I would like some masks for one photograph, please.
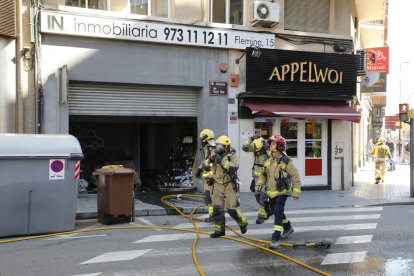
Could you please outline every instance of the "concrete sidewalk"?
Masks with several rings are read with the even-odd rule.
[[[315,191],[303,191],[300,200],[296,201],[289,199],[286,205],[286,209],[322,208],[335,207],[369,206],[376,205],[409,204],[414,204],[414,198],[410,197],[409,165],[403,164],[397,164],[395,171],[386,173],[385,183],[374,184],[373,163],[371,166],[359,169],[354,175],[355,186],[348,190],[342,191],[331,191],[327,190]],[[164,206],[160,201],[161,195],[146,193],[138,196],[135,202],[135,216],[170,215],[174,215],[178,213],[174,210]],[[96,194],[79,194],[76,219],[92,219],[97,218],[97,201]],[[193,211],[194,207],[203,203],[202,199],[180,199],[168,200],[185,213],[189,214]],[[241,192],[241,211],[257,211],[257,204],[252,192]],[[196,213],[206,213],[207,209],[205,207],[198,209]]]

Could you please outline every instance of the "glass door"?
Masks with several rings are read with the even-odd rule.
[[[327,120],[309,119],[302,120],[286,118],[287,119],[279,119],[275,126],[275,133],[279,133],[287,140],[287,148],[286,153],[295,162],[300,174],[303,186],[327,185]]]

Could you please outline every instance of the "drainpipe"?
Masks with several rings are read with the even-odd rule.
[[[16,122],[15,131],[18,133],[24,133],[24,127],[23,98],[23,94],[22,87],[23,89],[22,78],[23,73],[22,54],[23,49],[22,26],[22,13],[21,15],[22,0],[17,0],[16,3],[16,63]]]

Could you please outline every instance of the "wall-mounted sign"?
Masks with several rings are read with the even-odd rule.
[[[360,92],[363,93],[384,92],[386,92],[386,85],[387,75],[386,73],[374,72],[368,72],[364,77],[363,75],[362,79],[360,87]]]
[[[384,72],[388,74],[389,70],[389,48],[387,47],[377,47],[375,48],[366,48],[366,66],[367,72]]]
[[[63,159],[50,159],[49,162],[49,180],[64,180],[65,178],[65,160]]]
[[[209,84],[209,95],[216,96],[226,96],[227,94],[227,82],[219,81],[210,81]]]
[[[249,50],[246,56],[246,91],[253,94],[270,96],[275,98],[333,100],[351,100],[356,94],[356,74],[357,58],[355,55],[335,54],[295,51],[263,49],[260,58],[251,57]]]
[[[52,33],[66,35],[82,36],[139,41],[185,45],[210,47],[236,49],[245,49],[252,45],[260,46],[258,47],[263,48],[275,49],[275,38],[274,34],[270,34],[242,31],[235,31],[231,29],[221,29],[205,27],[197,27],[190,25],[166,24],[138,20],[102,17],[87,15],[71,14],[53,11],[41,11],[41,32],[46,33]],[[121,13],[118,17],[122,17]]]

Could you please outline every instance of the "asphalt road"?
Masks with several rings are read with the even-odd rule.
[[[0,276],[27,275],[166,275],[199,275],[192,257],[192,250],[195,234],[170,230],[140,229],[126,229],[122,230],[100,231],[0,244]],[[307,241],[318,241],[327,240],[332,242],[332,247],[327,250],[308,248],[285,248],[279,252],[332,275],[414,275],[414,205],[402,205],[398,206],[347,208],[334,208],[291,210],[286,212],[296,230],[286,242],[301,243]],[[204,275],[319,275],[292,262],[244,244],[224,239],[211,239],[202,234],[196,248],[196,256]],[[179,216],[138,217],[134,223],[110,226],[158,225],[192,229],[187,219]],[[248,213],[249,227],[248,236],[265,240],[270,240],[273,222],[269,221],[262,225],[255,225],[255,213]],[[78,221],[77,229],[86,229],[103,226],[93,220],[88,221]],[[199,222],[200,230],[211,232],[213,227],[204,223]],[[234,220],[227,218],[228,225],[234,226]]]

